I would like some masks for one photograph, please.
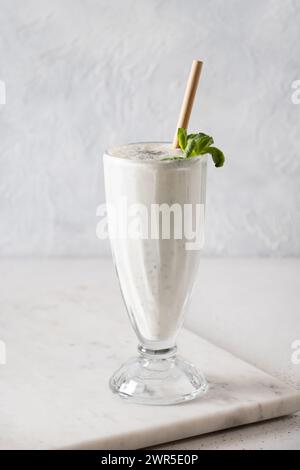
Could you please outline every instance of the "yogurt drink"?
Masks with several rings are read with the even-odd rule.
[[[172,149],[169,143],[141,143],[115,147],[105,153],[104,162],[106,198],[110,233],[116,234],[122,217],[120,209],[126,200],[128,212],[144,215],[140,222],[145,225],[138,228],[142,236],[111,236],[111,246],[114,260],[122,292],[131,322],[142,346],[146,350],[157,352],[173,348],[181,325],[198,269],[200,253],[199,249],[187,250],[190,235],[186,233],[185,223],[189,220],[189,229],[193,225],[194,232],[198,233],[202,230],[203,218],[196,220],[196,206],[203,209],[205,203],[206,181],[206,168],[207,164],[205,156],[187,159],[166,160],[177,152],[180,157],[181,151]],[[163,233],[162,223],[163,213],[167,216],[164,222],[170,222],[169,232]]]

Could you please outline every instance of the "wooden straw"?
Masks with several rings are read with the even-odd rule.
[[[196,92],[202,68],[203,63],[200,61],[194,60],[191,69],[187,84],[181,109],[177,125],[175,134],[172,145],[173,149],[178,147],[178,141],[177,134],[178,128],[183,128],[187,129],[191,113]]]

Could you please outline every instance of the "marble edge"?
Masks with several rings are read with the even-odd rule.
[[[57,448],[60,450],[126,450],[139,449],[165,443],[207,434],[218,431],[229,429],[282,417],[300,411],[300,393],[291,389],[291,395],[283,398],[278,396],[271,401],[269,399],[265,405],[271,410],[263,410],[263,416],[247,416],[247,414],[261,408],[261,403],[253,403],[246,405],[242,405],[243,416],[241,418],[241,405],[235,406],[228,408],[222,416],[218,416],[216,421],[215,412],[205,416],[205,420],[203,422],[200,416],[190,419],[178,421],[176,424],[172,423],[165,425],[155,425],[144,430],[138,429],[103,438],[97,438],[67,445]],[[207,423],[211,418],[212,424],[208,427]],[[276,412],[273,412],[275,406]]]
[[[188,328],[184,327],[183,330],[191,336],[199,339],[209,345],[212,345],[221,352],[235,359],[234,360],[244,364],[249,368],[255,371],[259,371],[260,373],[276,382],[290,392],[300,396],[300,387],[299,389],[291,385],[284,382],[280,379],[274,376],[262,369],[258,366],[251,363],[246,360],[239,357],[229,351],[218,345],[214,342],[203,337]],[[298,411],[300,410],[295,410]]]

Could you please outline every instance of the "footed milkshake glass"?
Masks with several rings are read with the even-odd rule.
[[[159,405],[175,404],[192,399],[201,394],[207,393],[208,385],[204,377],[193,364],[177,355],[176,339],[183,322],[184,316],[198,270],[200,254],[199,245],[203,230],[203,218],[206,188],[206,156],[182,160],[162,160],[154,157],[163,147],[170,149],[170,144],[152,143],[130,144],[109,150],[104,155],[104,173],[109,233],[113,258],[123,297],[131,323],[139,341],[138,356],[130,359],[118,369],[110,379],[110,387],[115,393],[136,403]],[[144,148],[150,149],[150,158],[126,157],[126,151],[130,156]]]

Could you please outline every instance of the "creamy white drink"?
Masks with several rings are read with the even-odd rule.
[[[167,205],[171,210],[170,238],[163,239],[161,228],[158,239],[153,239],[153,220],[149,219],[143,235],[149,234],[148,238],[125,236],[111,239],[112,251],[125,303],[132,323],[143,347],[152,350],[172,348],[181,325],[199,264],[199,250],[187,250],[187,239],[182,228],[182,237],[177,239],[180,219],[176,219],[172,211],[173,204],[182,209],[183,223],[186,204],[191,204],[193,208],[205,202],[206,170],[206,156],[179,160],[166,160],[166,157],[181,153],[171,148],[170,144],[154,143],[144,143],[115,147],[104,154],[105,185],[110,231],[116,233],[120,219],[113,210],[121,207],[122,202],[126,201],[129,211],[139,213],[140,205],[146,208],[149,216],[157,213],[157,206],[153,210],[153,205]],[[199,232],[203,227],[193,227]],[[154,231],[156,237],[158,232]]]
[[[193,60],[172,144],[160,143],[139,143],[111,148],[104,155],[105,185],[109,232],[113,256],[121,288],[130,319],[140,342],[137,356],[126,361],[111,377],[109,383],[112,391],[120,396],[138,403],[155,405],[174,404],[193,399],[208,390],[208,382],[192,363],[177,355],[176,337],[180,329],[197,272],[203,239],[204,210],[206,187],[206,156],[210,155],[215,167],[222,167],[225,159],[224,154],[214,143],[213,137],[201,131],[188,133],[188,124],[202,67],[202,61]],[[105,235],[105,218],[97,235]]]

